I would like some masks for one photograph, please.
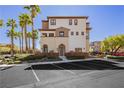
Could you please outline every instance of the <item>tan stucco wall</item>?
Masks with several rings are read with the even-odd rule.
[[[66,47],[66,52],[74,50],[72,51],[75,51],[75,48],[82,48],[83,53],[84,52],[88,52],[89,50],[89,38],[87,41],[86,36],[86,34],[88,30],[87,31],[87,26],[89,26],[85,23],[87,23],[87,21],[84,17],[83,19],[81,18],[78,19],[78,25],[74,25],[74,22],[73,25],[69,25],[69,20],[68,18],[64,19],[63,18],[61,19],[56,19],[56,25],[51,25],[50,22],[50,18],[49,20],[49,24],[48,22],[49,29],[56,29],[56,31],[51,32],[54,33],[55,37],[51,37],[41,38],[41,47],[43,44],[47,44],[48,46],[49,51],[54,50],[56,52],[58,47],[60,44],[64,44]],[[59,31],[64,31],[65,35],[65,37],[56,37],[59,35]],[[79,32],[79,35],[78,36],[76,35],[75,34],[77,32]],[[75,35],[71,35],[71,32],[74,32],[74,34]],[[84,32],[84,35],[81,35],[81,32]],[[58,29],[62,27],[63,27],[65,28],[62,29]],[[49,31],[45,31],[44,32],[48,33],[51,31],[47,32]],[[72,20],[73,22],[75,18],[73,18]],[[70,30],[63,29],[66,28]]]
[[[86,39],[86,52],[89,52],[89,39]]]
[[[61,27],[59,28],[57,28],[55,32],[55,36],[57,36],[58,37],[60,32],[63,31],[64,33],[64,37],[68,37],[69,35],[69,29],[68,29]]]
[[[66,49],[66,52],[68,52],[68,37],[42,37],[41,40],[41,49],[42,49],[44,44],[47,44],[48,46],[48,50],[49,52],[53,50],[54,52],[58,52],[58,48],[60,44],[64,44]]]
[[[49,27],[49,25],[47,21],[43,22],[42,23],[42,29],[48,29]]]

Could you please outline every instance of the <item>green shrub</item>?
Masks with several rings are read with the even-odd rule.
[[[124,56],[115,56],[107,55],[107,58],[112,59],[123,59],[124,61]]]
[[[18,60],[25,61],[32,60],[41,59],[45,57],[44,55],[29,55],[27,56],[22,58],[18,58]]]
[[[84,59],[88,57],[90,55],[88,53],[80,52],[67,52],[69,53],[65,53],[65,55],[67,58],[68,59]]]
[[[29,55],[25,57],[21,58],[18,58],[18,60],[25,61],[31,60],[44,59],[42,58],[49,59],[58,59],[59,57],[58,58],[58,53],[40,53],[33,55]]]
[[[19,61],[10,61],[5,64],[21,64],[23,62]]]

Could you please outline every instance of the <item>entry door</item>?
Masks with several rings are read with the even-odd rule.
[[[59,44],[59,54],[60,56],[64,56],[65,52],[65,47],[62,43],[60,46]]]
[[[65,51],[64,47],[60,47],[60,51],[59,52],[60,56],[64,56],[64,51]]]

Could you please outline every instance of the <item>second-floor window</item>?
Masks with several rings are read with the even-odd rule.
[[[72,25],[72,19],[69,19],[69,25]]]
[[[51,19],[50,22],[51,25],[56,25],[56,20],[55,19]]]
[[[79,35],[78,31],[77,33],[76,31],[76,35]]]
[[[78,20],[76,18],[74,21],[74,25],[78,25]]]
[[[81,35],[84,35],[84,32],[81,32]]]
[[[89,39],[89,33],[87,31],[86,35],[86,39]]]
[[[47,37],[47,33],[42,33],[43,38],[44,37]]]
[[[54,33],[49,33],[49,37],[54,37]]]
[[[74,32],[71,32],[71,35],[74,35]]]
[[[59,36],[62,37],[64,37],[64,32],[62,30],[60,33],[59,31]]]

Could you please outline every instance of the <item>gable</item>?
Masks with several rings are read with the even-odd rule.
[[[58,27],[60,28],[56,28],[56,31],[69,31],[70,29],[63,27]]]

